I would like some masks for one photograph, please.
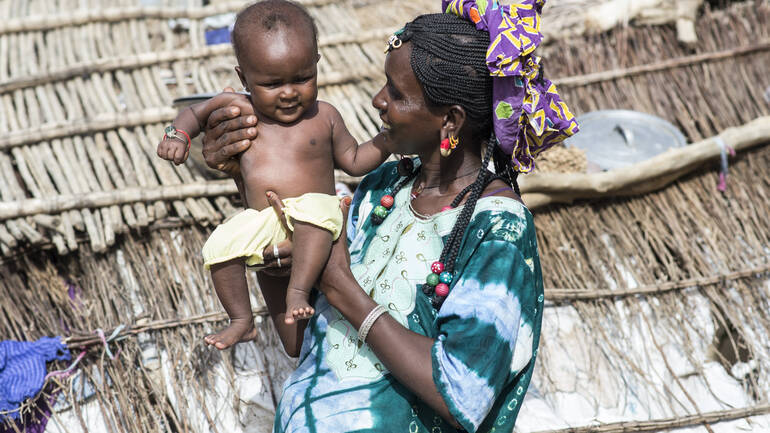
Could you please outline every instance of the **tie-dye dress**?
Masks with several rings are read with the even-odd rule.
[[[431,370],[435,384],[456,420],[468,432],[511,432],[532,374],[539,339],[543,302],[542,278],[532,215],[521,203],[510,198],[491,196],[479,200],[459,252],[450,293],[437,313],[420,287],[430,272],[430,264],[440,256],[444,240],[456,221],[460,208],[425,217],[417,215],[409,206],[410,185],[398,192],[392,211],[380,226],[373,225],[367,218],[387,188],[392,188],[398,180],[395,163],[389,163],[367,176],[357,190],[351,209],[348,231],[353,272],[362,288],[378,303],[387,307],[390,315],[412,331],[436,339],[432,349],[432,363],[421,367]],[[329,304],[322,294],[315,301],[316,313],[306,328],[298,367],[286,381],[276,415],[274,432],[315,432],[319,433],[362,432],[436,433],[457,431],[389,374],[366,344],[358,344],[356,330]],[[395,343],[390,350],[399,351]]]

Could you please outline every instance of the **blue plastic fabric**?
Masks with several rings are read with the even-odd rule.
[[[221,27],[223,28],[211,29],[205,31],[205,40],[207,45],[228,44],[231,42],[230,37],[231,30],[227,27]]]
[[[34,342],[0,341],[0,413],[15,410],[28,398],[34,397],[42,388],[47,372],[46,363],[55,360],[71,360],[70,352],[59,337],[44,337]],[[8,415],[15,420],[19,417],[19,412],[13,412]]]

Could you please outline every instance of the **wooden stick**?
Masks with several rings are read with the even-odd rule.
[[[521,178],[521,187],[525,201],[531,209],[555,202],[571,201],[580,198],[603,197],[618,195],[642,194],[665,186],[659,182],[648,183],[649,179],[664,178],[667,183],[693,170],[706,161],[719,156],[719,148],[712,138],[686,147],[670,151],[630,167],[594,174],[535,173]],[[236,194],[237,190],[230,180],[145,188],[129,188],[124,190],[94,192],[82,195],[63,195],[45,199],[39,198],[12,202],[0,203],[0,220],[43,213],[56,213],[68,210],[161,200],[176,200],[197,197]],[[770,116],[757,119],[744,126],[729,129],[720,134],[723,140],[737,151],[744,150],[770,139]]]
[[[730,59],[762,51],[770,50],[770,40],[763,40],[757,43],[742,47],[714,52],[698,54],[670,59],[656,63],[636,66],[628,68],[618,69],[582,75],[559,78],[552,81],[557,85],[573,87],[582,86],[608,81],[654,72],[658,72],[666,70],[708,62]]]
[[[770,272],[770,263],[757,267],[708,277],[694,278],[626,289],[612,290],[578,289],[545,289],[546,299],[554,303],[564,303],[576,300],[584,301],[603,298],[616,298],[641,295],[659,294],[694,287],[702,287],[750,277],[754,275]]]
[[[531,210],[553,203],[570,203],[574,200],[601,197],[637,195],[659,189],[699,167],[704,163],[720,156],[720,148],[716,143],[715,138],[710,138],[682,148],[676,148],[644,161],[630,166],[594,174],[578,173],[535,173],[520,177],[519,181],[524,200]],[[770,116],[764,116],[754,120],[743,126],[725,129],[718,137],[738,152],[770,141]]]
[[[658,431],[690,426],[705,424],[712,424],[720,422],[746,418],[770,413],[770,404],[766,404],[753,407],[709,412],[704,413],[701,415],[693,415],[647,421],[631,422],[622,422],[602,424],[591,426],[574,427],[562,429],[538,431],[537,433],[617,433]]]
[[[124,329],[115,338],[121,338],[151,331],[168,329],[195,324],[215,322],[219,322],[228,319],[227,313],[222,312],[211,312],[185,318],[167,319],[150,322]],[[92,333],[87,335],[71,336],[63,340],[70,348],[74,349],[97,344],[101,344],[101,339]],[[258,308],[252,310],[252,316],[267,316],[268,312],[266,308]],[[113,330],[104,333],[110,335]]]
[[[167,122],[173,120],[178,111],[168,108],[150,108],[138,112],[120,113],[106,113],[96,114],[88,120],[77,122],[51,123],[31,130],[26,130],[4,134],[0,139],[0,150],[5,150],[26,144],[33,143],[71,136],[88,134],[116,129],[120,127],[130,127],[150,123]]]
[[[129,7],[81,9],[69,14],[27,16],[22,18],[14,18],[6,20],[0,26],[0,35],[11,33],[50,30],[58,28],[79,26],[94,22],[109,23],[141,19],[182,19],[199,20],[211,16],[239,11],[245,7],[244,1],[232,1],[196,8]],[[335,0],[302,0],[298,2],[309,7],[317,7],[332,4]]]
[[[237,194],[237,188],[231,180],[218,180],[220,181],[202,182],[180,185],[168,185],[153,187],[130,187],[120,190],[91,192],[86,194],[60,195],[44,199],[40,198],[11,202],[0,202],[0,220],[4,220],[24,216],[34,215],[40,213],[53,214],[76,209],[104,207],[123,204],[152,202],[158,200],[177,200],[195,197],[205,197]]]
[[[98,73],[104,73],[119,70],[125,71],[179,61],[199,59],[208,59],[218,56],[233,55],[232,47],[226,44],[202,47],[188,53],[180,50],[161,52],[145,52],[133,55],[76,62],[58,70],[24,76],[0,83],[0,93],[5,93],[21,89]],[[356,43],[362,43],[385,38],[392,33],[393,29],[377,29],[354,35],[340,34],[319,38],[319,47],[334,45]],[[340,78],[335,75],[320,80],[329,83],[339,82]]]

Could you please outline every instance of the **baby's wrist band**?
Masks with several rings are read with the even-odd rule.
[[[376,320],[381,316],[387,312],[387,308],[381,305],[376,305],[368,314],[361,324],[358,333],[358,339],[363,343],[364,343],[368,334]]]
[[[191,140],[188,134],[184,131],[175,127],[174,125],[170,125],[165,127],[164,132],[164,140],[168,138],[172,139],[176,139],[187,143],[187,149],[189,152],[191,145]]]

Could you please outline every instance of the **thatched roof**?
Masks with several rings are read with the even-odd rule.
[[[0,253],[2,260],[0,336],[27,340],[46,335],[66,335],[76,355],[84,344],[88,349],[75,377],[61,382],[63,395],[49,429],[135,431],[175,428],[182,431],[264,430],[270,422],[283,375],[293,365],[280,350],[269,322],[262,322],[259,341],[224,353],[204,349],[201,337],[224,319],[198,255],[211,226],[236,209],[229,181],[211,181],[192,163],[176,167],[156,158],[154,148],[163,124],[173,118],[172,98],[237,84],[229,46],[205,46],[202,34],[205,17],[238,10],[245,2],[163,2],[163,7],[141,8],[126,0],[41,2],[0,1],[6,20],[0,24]],[[708,164],[682,178],[653,179],[657,192],[546,207],[536,212],[548,304],[534,392],[518,421],[522,431],[625,421],[645,421],[629,427],[656,430],[770,412],[765,391],[770,386],[768,248],[770,241],[768,165],[768,140],[732,160],[727,193],[716,193],[716,166]],[[559,77],[560,91],[577,114],[600,108],[630,108],[658,115],[677,124],[691,141],[699,141],[770,114],[770,107],[762,95],[770,85],[770,7],[764,2],[749,2],[702,15],[696,23],[699,40],[693,47],[680,46],[674,24],[652,28],[618,28],[608,33],[553,41],[544,51],[549,76]],[[380,85],[383,39],[416,13],[437,9],[432,0],[407,3],[306,1],[321,30],[321,97],[338,106],[355,136],[365,139],[377,130],[377,117],[369,102]],[[113,362],[104,356],[94,329],[112,330],[123,323],[120,355]],[[585,417],[569,413],[564,407],[579,401]],[[608,424],[595,431],[621,431],[625,426]],[[254,296],[258,317],[264,306]]]

